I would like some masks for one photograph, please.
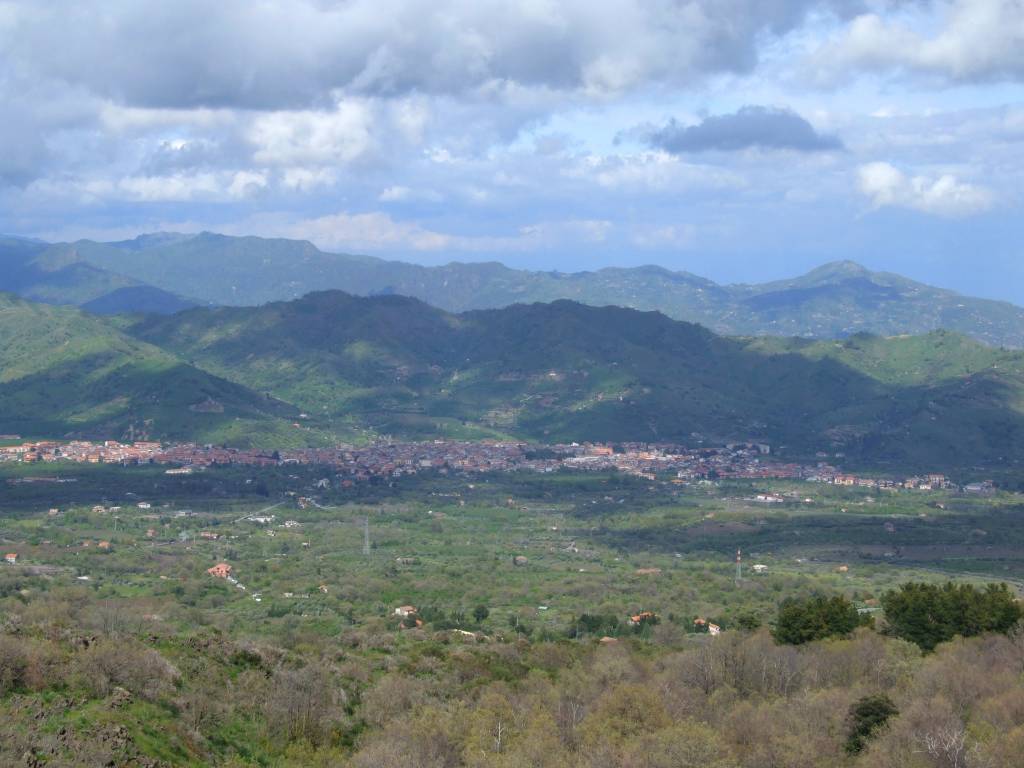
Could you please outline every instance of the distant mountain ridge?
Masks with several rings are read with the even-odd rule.
[[[650,266],[568,273],[515,270],[496,262],[460,263],[431,267],[364,256],[326,253],[307,241],[203,234],[154,233],[115,243],[81,242],[50,245],[24,241],[0,241],[0,262],[8,251],[37,250],[35,258],[70,271],[42,288],[30,284],[27,291],[0,275],[0,290],[10,290],[34,299],[59,303],[85,304],[117,289],[142,285],[158,288],[187,302],[210,305],[249,306],[298,298],[314,290],[339,289],[358,296],[405,294],[451,312],[505,307],[514,304],[568,299],[595,306],[610,305],[661,312],[674,319],[696,322],[722,334],[842,338],[864,332],[880,335],[920,334],[939,329],[953,330],[994,346],[1024,348],[1024,309],[1009,303],[969,297],[889,273],[871,271],[853,262],[833,262],[797,278],[761,284],[721,285],[691,273]],[[124,311],[147,311],[144,304]]]

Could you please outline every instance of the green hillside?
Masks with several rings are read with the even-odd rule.
[[[841,341],[719,336],[697,325],[672,320],[659,313],[560,301],[452,314],[404,296],[357,297],[339,291],[326,291],[259,307],[196,308],[170,316],[99,318],[72,308],[36,304],[4,295],[0,304],[0,431],[39,436],[150,437],[279,447],[377,435],[411,438],[505,436],[552,442],[578,440],[712,442],[754,439],[772,444],[781,456],[807,460],[819,452],[843,455],[846,463],[943,468],[1018,464],[1024,456],[1024,353],[996,349],[951,332],[885,338],[860,334]]]
[[[1024,355],[992,349],[955,334],[937,333],[926,337],[886,339],[859,336],[841,343],[762,339],[729,339],[658,314],[611,307],[595,308],[566,301],[452,315],[405,297],[358,298],[339,292],[319,292],[299,300],[252,308],[196,309],[167,318],[149,318],[130,331],[217,375],[275,394],[326,422],[358,423],[378,432],[407,436],[502,433],[543,440],[764,440],[797,457],[824,451],[874,463],[962,466],[1020,460],[1024,455]]]
[[[157,234],[119,243],[101,244],[86,241],[54,248],[73,251],[83,262],[210,305],[252,305],[297,298],[314,290],[339,289],[357,295],[395,294],[412,296],[449,311],[498,308],[514,304],[569,299],[596,306],[613,305],[661,312],[673,318],[699,323],[719,333],[841,338],[863,331],[882,335],[921,334],[937,329],[954,330],[995,346],[1024,347],[1024,310],[1009,303],[972,298],[889,274],[873,272],[851,262],[833,262],[796,279],[756,285],[720,285],[692,274],[657,267],[613,268],[571,274],[514,270],[497,263],[456,263],[429,267],[362,256],[325,253],[306,241],[201,234],[192,236]]]
[[[104,321],[71,308],[32,303],[0,293],[0,431],[31,436],[74,436],[123,439],[131,429],[137,438],[193,439],[214,442],[225,440],[258,442],[273,436],[294,441],[287,418],[295,411],[289,406],[204,372],[149,344],[126,336]]]

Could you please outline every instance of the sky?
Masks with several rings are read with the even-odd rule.
[[[287,0],[103,0],[0,0],[0,232],[52,240],[121,239],[151,231],[215,232],[309,239],[324,249],[435,264],[494,259],[516,267],[564,271],[654,263],[731,283],[790,277],[828,261],[847,259],[969,293],[1024,302],[1024,0]]]

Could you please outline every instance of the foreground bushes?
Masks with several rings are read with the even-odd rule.
[[[641,640],[466,643],[451,641],[451,634],[416,630],[396,632],[391,624],[370,621],[336,636],[294,632],[286,638],[237,640],[218,630],[139,632],[134,622],[107,623],[108,631],[75,623],[95,619],[88,606],[48,625],[44,609],[20,612],[0,639],[0,765],[23,764],[26,752],[43,749],[53,765],[144,765],[144,755],[158,754],[165,764],[342,768],[697,768],[1009,768],[1019,766],[1024,740],[1024,634],[1014,631],[954,639],[925,651],[917,643],[864,628],[849,602],[821,599],[787,604],[799,644],[780,642],[767,630],[725,632],[719,637],[668,635],[653,643]],[[979,616],[999,615],[1006,602],[997,588]],[[813,639],[822,629],[839,636]]]

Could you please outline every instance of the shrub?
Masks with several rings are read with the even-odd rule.
[[[883,694],[862,697],[850,708],[850,729],[844,747],[846,752],[850,754],[858,754],[863,750],[870,738],[894,716],[898,714],[898,710],[889,697]]]

